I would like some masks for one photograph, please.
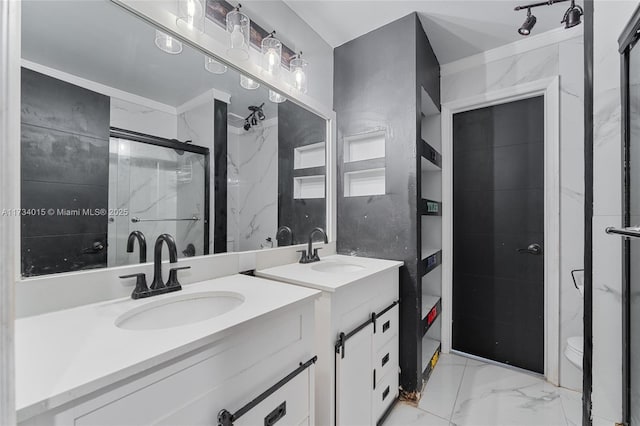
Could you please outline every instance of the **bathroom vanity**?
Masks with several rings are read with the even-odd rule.
[[[314,364],[317,358],[313,348],[314,300],[320,295],[319,291],[243,275],[233,275],[186,286],[182,291],[139,300],[119,299],[16,320],[17,413],[20,425],[130,425],[153,424],[182,425],[245,424],[314,425]]]
[[[316,425],[373,425],[383,420],[398,396],[399,350],[399,285],[399,269],[403,262],[338,255],[324,257],[318,262],[303,264],[297,263],[256,271],[258,276],[281,281],[323,291],[316,303],[316,322],[315,337],[318,360],[316,371]]]

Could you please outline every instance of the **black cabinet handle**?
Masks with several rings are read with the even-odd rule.
[[[264,426],[272,426],[286,415],[286,401],[284,401],[270,413],[264,418]]]
[[[390,320],[384,323],[382,328],[383,332],[383,333],[387,331],[390,327]]]
[[[383,390],[382,397],[383,402],[389,394],[390,390],[390,388],[388,385],[384,391]]]
[[[519,253],[524,253],[534,255],[541,255],[543,251],[541,246],[540,245],[536,243],[532,243],[526,248],[520,248],[516,250]]]
[[[388,362],[390,358],[390,354],[388,353],[382,358],[382,362],[381,365],[384,366],[385,366]]]

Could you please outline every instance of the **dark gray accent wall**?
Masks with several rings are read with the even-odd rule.
[[[109,137],[110,101],[108,97],[30,70],[22,68],[21,121],[22,125],[21,142],[21,207],[34,213],[21,216],[22,274],[28,276],[55,273],[102,267],[107,265],[107,238],[108,216],[81,214],[70,216],[62,216],[58,210],[97,209],[108,209]],[[95,243],[100,243],[104,249],[94,250]]]
[[[422,385],[421,344],[422,339],[421,316],[421,281],[418,200],[420,196],[420,161],[418,148],[420,119],[420,84],[439,102],[439,66],[419,21],[417,14],[413,13],[334,49],[334,109],[337,115],[337,213],[338,253],[405,261],[400,271],[400,341],[401,387],[408,393],[420,391]],[[386,134],[386,195],[344,198],[344,138],[349,136],[384,129]]]
[[[298,170],[294,170],[294,149],[298,147],[326,141],[326,124],[325,120],[290,101],[287,101],[278,105],[278,226],[289,226],[293,232],[293,243],[295,244],[307,242],[309,233],[316,227],[326,228],[326,198],[302,199],[294,199],[294,177],[306,175],[326,175],[326,167],[320,167]],[[283,239],[278,241],[278,245],[288,245],[290,241],[288,235],[283,235]]]
[[[227,251],[227,212],[228,208],[227,203],[227,136],[228,105],[224,102],[219,100],[214,100],[214,157],[213,161],[214,175],[214,253],[222,253]]]

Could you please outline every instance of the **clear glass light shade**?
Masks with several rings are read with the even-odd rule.
[[[181,42],[170,36],[156,29],[155,42],[156,46],[160,49],[167,53],[172,54],[177,54],[181,53],[183,48]]]
[[[211,73],[216,74],[224,74],[227,70],[227,66],[219,62],[212,58],[207,56],[206,58],[205,56],[205,69]]]
[[[191,31],[191,30],[204,31],[204,16],[205,18],[204,0],[177,0],[177,18],[176,22],[179,27],[184,28]]]
[[[308,84],[307,73],[306,69],[308,64],[307,61],[299,57],[291,60],[290,63],[290,69],[292,81],[292,84],[296,90],[302,93],[306,93],[308,89]]]
[[[278,76],[281,66],[282,43],[277,39],[273,37],[267,37],[262,40],[261,46],[262,60],[262,67],[264,72],[272,76]]]
[[[286,101],[288,99],[279,93],[272,90],[269,90],[269,100],[272,102],[277,103],[281,103]]]
[[[240,85],[244,88],[250,90],[254,90],[260,87],[260,84],[258,83],[254,80],[243,75],[241,75],[240,78]]]
[[[230,46],[227,51],[227,54],[234,59],[245,60],[249,58],[249,54],[250,20],[248,16],[238,10],[233,10],[228,12],[226,18],[226,24],[227,30],[230,34]]]

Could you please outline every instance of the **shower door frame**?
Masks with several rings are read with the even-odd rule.
[[[175,139],[168,139],[128,130],[114,127],[110,127],[110,138],[116,138],[143,143],[170,149],[179,150],[202,155],[204,156],[205,167],[204,188],[204,236],[203,255],[210,255],[210,165],[210,152],[209,148],[196,145],[192,145]]]
[[[623,186],[623,227],[631,227],[631,197],[630,146],[631,142],[630,121],[630,98],[629,94],[630,74],[630,53],[640,40],[640,5],[635,11],[627,25],[618,39],[619,52],[621,56],[621,123],[623,170],[622,182]],[[622,408],[624,425],[629,425],[631,420],[631,380],[630,375],[631,359],[631,303],[630,299],[631,281],[631,242],[629,238],[623,238],[622,243],[623,248],[622,265]]]
[[[551,384],[559,385],[560,344],[560,194],[559,171],[560,151],[559,147],[560,131],[559,115],[560,111],[560,95],[559,76],[547,78],[502,89],[469,98],[448,102],[442,104],[442,142],[443,174],[442,183],[443,235],[442,322],[442,352],[449,353],[452,347],[453,267],[452,259],[453,255],[453,114],[535,97],[543,95],[545,108],[544,117],[545,133],[544,150],[544,232],[545,246],[544,271],[544,376]]]

